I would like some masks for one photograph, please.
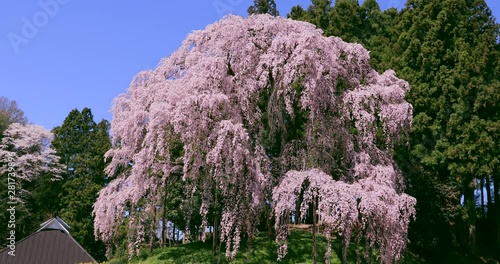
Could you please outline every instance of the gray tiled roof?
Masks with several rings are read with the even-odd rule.
[[[16,243],[15,257],[8,254],[10,249],[7,248],[0,252],[0,264],[68,264],[96,262],[77,242],[67,231],[57,228],[52,228],[55,223],[48,221],[44,223],[47,228],[42,228],[38,231]],[[59,223],[59,222],[55,217],[54,220]]]

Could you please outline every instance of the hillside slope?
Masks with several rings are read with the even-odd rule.
[[[126,258],[110,260],[110,264],[120,264],[124,263],[137,264],[190,264],[217,263],[217,257],[212,256],[210,241],[206,243],[200,242],[195,242],[161,249],[157,249],[152,252],[143,252],[140,258],[135,258],[128,262]],[[241,251],[232,263],[260,264],[265,263],[278,263],[277,258],[277,247],[275,241],[266,237],[266,234],[262,233],[255,239],[251,245],[251,251],[247,254],[247,244],[243,245]],[[287,264],[312,263],[312,236],[310,232],[304,231],[292,231],[289,238],[288,254],[280,263]],[[326,240],[321,235],[318,239],[318,263],[324,263],[324,257],[326,246]],[[341,263],[338,250],[339,246],[336,240],[332,245],[332,255],[331,264]],[[351,246],[349,254],[351,262],[355,264],[355,247]],[[419,263],[423,262],[411,257],[407,257],[405,263]],[[220,258],[220,263],[229,263],[225,258],[223,248]]]

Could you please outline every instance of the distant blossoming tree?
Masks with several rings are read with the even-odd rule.
[[[405,243],[408,218],[413,214],[414,199],[403,194],[402,179],[391,159],[392,146],[404,139],[411,124],[412,107],[403,100],[409,84],[397,78],[391,70],[381,75],[370,68],[368,52],[358,44],[349,44],[336,37],[324,38],[321,31],[310,24],[267,15],[253,15],[248,18],[229,16],[203,30],[191,33],[178,50],[162,61],[155,70],[142,72],[136,76],[127,92],[114,100],[112,127],[113,148],[106,155],[113,159],[107,169],[108,175],[118,175],[100,194],[94,206],[96,235],[109,242],[129,209],[140,204],[144,208],[129,213],[132,230],[138,230],[130,242],[136,245],[145,238],[140,228],[141,214],[155,207],[174,166],[171,150],[175,140],[183,144],[182,158],[184,179],[189,187],[188,197],[199,191],[201,198],[202,231],[208,226],[208,215],[212,205],[222,207],[219,219],[215,216],[213,227],[220,226],[219,239],[226,243],[226,257],[233,258],[239,248],[242,234],[253,236],[257,217],[270,200],[269,192],[274,188],[273,201],[276,219],[286,219],[294,210],[298,191],[304,193],[302,211],[312,200],[317,200],[319,220],[327,232],[346,232],[345,239],[354,228],[362,230],[370,243],[378,243],[383,252],[397,259]],[[279,243],[286,239],[286,221],[279,220],[276,225]],[[400,229],[391,229],[378,222],[383,220]],[[286,243],[282,243],[279,256],[286,254]],[[339,210],[335,216],[331,210]]]
[[[15,175],[16,184],[18,185],[16,198],[19,202],[24,203],[26,198],[31,194],[22,187],[22,183],[34,181],[44,173],[51,174],[51,180],[59,180],[63,171],[63,167],[59,162],[59,157],[55,155],[55,151],[51,146],[51,142],[53,138],[53,134],[41,126],[37,125],[29,124],[11,123],[3,134],[0,146],[0,160],[8,160],[9,156],[13,161],[12,171],[9,171],[9,166],[1,166],[0,173],[3,174],[8,171]]]

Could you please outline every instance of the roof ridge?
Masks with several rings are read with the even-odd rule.
[[[70,228],[68,224],[66,223],[60,218],[56,216],[56,217],[50,219],[41,224],[40,227],[36,232],[39,232],[45,230],[52,230],[57,229],[55,230],[60,230],[68,234],[70,234],[69,230]]]

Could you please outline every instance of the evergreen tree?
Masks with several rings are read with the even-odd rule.
[[[279,16],[279,12],[277,9],[276,4],[274,0],[254,0],[254,5],[249,7],[247,11],[249,15],[256,14],[269,14],[273,16]]]
[[[298,6],[293,6],[289,14],[287,14],[287,18],[290,18],[296,20],[304,21],[308,21],[308,18],[307,11],[303,9],[300,5],[296,5]]]
[[[423,247],[430,241],[438,241],[436,246],[449,247],[454,232],[458,231],[458,242],[472,253],[476,253],[476,201],[474,194],[476,179],[488,177],[498,169],[498,153],[495,149],[498,144],[498,115],[490,115],[498,112],[498,75],[494,72],[498,63],[498,26],[484,0],[466,1],[423,1],[409,0],[402,14],[399,26],[401,34],[396,45],[394,61],[401,77],[407,79],[411,85],[409,100],[415,108],[413,131],[411,139],[411,166],[407,168],[410,192],[422,202],[417,205],[417,223],[419,227],[413,230],[413,236]],[[465,208],[460,208],[460,196],[464,197]],[[431,196],[439,199],[433,200],[419,199]],[[438,187],[425,190],[424,186],[434,185]],[[457,219],[456,213],[460,211],[461,219]],[[441,228],[448,230],[444,236]],[[458,222],[464,225],[453,224]]]
[[[357,0],[337,0],[330,14],[330,23],[328,27],[325,32],[328,36],[336,36],[340,37],[346,41],[362,43],[363,41],[368,39],[363,39],[363,33],[362,35],[363,26],[362,26],[366,19],[362,15],[361,9]]]
[[[398,11],[393,7],[382,12],[376,0],[367,0],[360,6],[357,0],[337,0],[333,6],[331,0],[313,0],[310,6],[305,10],[300,6],[293,6],[287,18],[309,22],[323,30],[326,36],[337,36],[348,42],[356,42],[361,44],[370,51],[370,63],[373,68],[381,73],[388,69],[392,68],[393,47],[399,35],[395,27],[398,17]]]
[[[53,143],[58,155],[61,157],[61,162],[67,166],[67,169],[64,181],[59,191],[60,205],[60,216],[71,226],[71,233],[92,256],[99,260],[104,259],[105,247],[101,240],[96,241],[94,237],[92,210],[92,206],[96,199],[98,191],[104,186],[107,181],[104,171],[106,164],[104,157],[105,152],[110,148],[109,131],[109,121],[103,120],[97,124],[93,121],[93,116],[90,109],[84,108],[81,112],[76,109],[72,110],[64,121],[62,125],[53,129],[55,136]]]
[[[362,22],[361,24],[360,43],[370,51],[370,63],[374,69],[380,72],[393,68],[392,61],[394,46],[400,34],[397,30],[396,27],[399,17],[398,9],[390,8],[382,12],[376,0],[365,0],[360,7],[360,18]]]

